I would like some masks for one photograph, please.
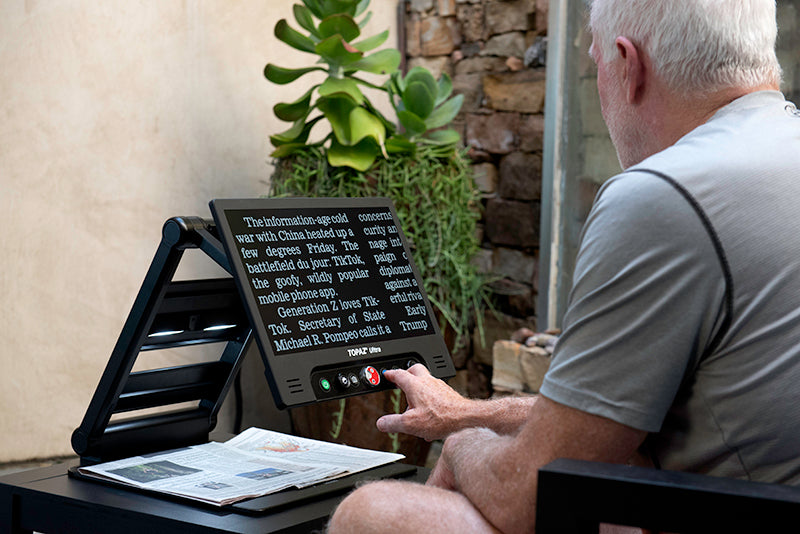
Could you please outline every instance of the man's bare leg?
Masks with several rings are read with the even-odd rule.
[[[337,509],[330,522],[328,534],[347,534],[351,533],[366,534],[382,532],[418,534],[422,532],[453,533],[463,534],[472,533],[499,533],[472,505],[469,500],[460,493],[415,483],[391,480],[370,483],[360,487],[348,496]]]

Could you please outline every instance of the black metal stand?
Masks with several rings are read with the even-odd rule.
[[[73,433],[72,446],[84,464],[101,462],[207,442],[216,424],[217,414],[228,391],[234,382],[252,337],[252,329],[247,319],[234,280],[230,278],[172,281],[185,250],[199,248],[226,271],[231,272],[223,247],[216,235],[214,223],[195,217],[177,217],[168,220],[163,227],[163,237],[81,424]],[[219,360],[161,369],[131,372],[140,352],[211,342],[226,342]],[[112,416],[122,414],[128,415],[150,409],[180,404],[184,406],[161,414],[146,413],[112,421]]]

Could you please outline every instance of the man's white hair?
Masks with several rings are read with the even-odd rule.
[[[593,34],[594,46],[599,48],[603,62],[616,57],[615,40],[618,36],[625,36],[646,52],[653,62],[654,71],[673,89],[687,94],[711,92],[730,87],[750,89],[767,84],[780,84],[781,71],[775,52],[775,43],[777,36],[775,0],[594,0],[591,4],[590,28]]]

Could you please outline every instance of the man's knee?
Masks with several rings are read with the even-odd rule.
[[[404,489],[411,491],[412,483],[393,481],[377,481],[360,486],[346,497],[340,504],[331,518],[328,528],[328,534],[337,534],[355,532],[371,532],[373,528],[377,530],[385,527],[392,522],[391,514],[399,512],[398,505]]]

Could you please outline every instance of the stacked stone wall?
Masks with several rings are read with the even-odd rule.
[[[488,313],[485,319],[484,339],[475,338],[471,344],[454,357],[459,373],[453,385],[472,396],[486,397],[491,394],[492,346],[497,339],[509,339],[512,333],[522,327],[535,328],[535,304],[537,288],[543,133],[544,129],[545,63],[548,0],[407,0],[405,7],[406,62],[408,69],[421,64],[437,76],[444,71],[452,77],[455,91],[464,96],[464,105],[455,123],[470,151],[477,187],[482,195],[485,210],[481,228],[482,250],[477,260],[482,270],[499,278],[493,285],[500,317]]]

